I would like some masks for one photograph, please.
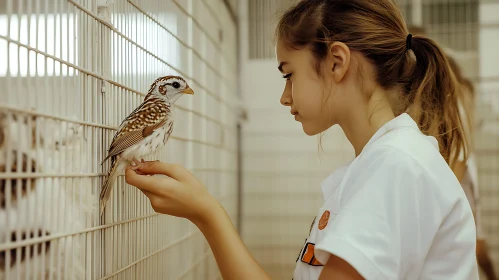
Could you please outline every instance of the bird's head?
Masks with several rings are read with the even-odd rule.
[[[146,97],[153,96],[158,97],[172,104],[179,98],[184,94],[194,94],[194,92],[183,78],[179,76],[164,76],[166,77],[161,77],[155,80],[150,89]]]

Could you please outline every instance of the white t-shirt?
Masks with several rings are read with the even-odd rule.
[[[402,114],[379,129],[357,157],[349,164],[337,170],[322,182],[324,201],[311,228],[311,232],[300,252],[294,274],[294,280],[317,280],[331,253],[344,259],[358,271],[365,279],[450,279],[454,280],[467,279],[479,279],[475,254],[476,234],[472,213],[464,192],[455,176],[439,152],[436,139],[422,134],[413,120],[408,114]]]

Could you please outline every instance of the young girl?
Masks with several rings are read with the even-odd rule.
[[[325,203],[319,209],[309,235],[299,255],[293,279],[479,279],[475,255],[476,236],[472,212],[460,184],[450,167],[463,150],[466,159],[465,142],[458,107],[457,82],[441,49],[429,38],[411,35],[392,0],[302,0],[283,15],[278,25],[276,52],[278,67],[287,81],[280,101],[302,125],[304,132],[309,135],[319,134],[336,124],[340,126],[355,149],[356,156],[354,160],[331,174],[321,185]],[[201,230],[210,245],[224,279],[269,279],[267,275],[245,248],[225,211],[198,180],[182,166],[156,162],[144,162],[126,170],[126,181],[142,190],[149,199],[155,211],[189,219]],[[170,177],[145,176],[161,173]]]

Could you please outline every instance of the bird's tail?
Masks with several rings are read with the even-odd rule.
[[[118,172],[123,169],[124,165],[125,166],[123,161],[119,160],[115,160],[112,164],[110,170],[101,190],[100,197],[100,215],[101,217],[103,213],[107,202],[109,200],[114,182],[118,176],[119,174]]]

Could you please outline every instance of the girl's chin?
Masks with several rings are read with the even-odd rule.
[[[306,135],[311,136],[313,136],[318,134],[322,131],[315,129],[317,128],[307,126],[307,125],[302,122],[302,126],[303,130],[304,131]]]
[[[324,130],[324,127],[319,127],[315,125],[311,125],[308,123],[301,120],[302,128],[306,135],[310,136],[314,136],[319,134],[327,130],[330,127],[326,127]]]

